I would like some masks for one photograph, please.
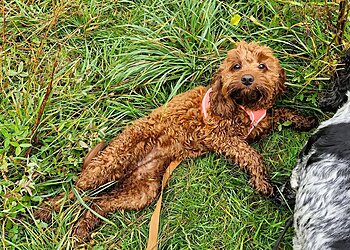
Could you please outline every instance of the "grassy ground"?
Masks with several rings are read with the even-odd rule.
[[[33,220],[32,210],[45,199],[70,188],[79,172],[84,154],[101,140],[110,140],[131,121],[144,116],[153,109],[166,102],[174,95],[201,84],[208,85],[213,74],[229,49],[238,40],[258,41],[273,48],[287,73],[288,92],[277,105],[297,108],[300,112],[317,115],[322,120],[328,116],[318,110],[316,104],[317,96],[329,83],[329,76],[336,64],[337,55],[343,49],[336,45],[334,39],[339,4],[334,1],[290,1],[274,0],[230,1],[156,0],[130,1],[99,0],[31,1],[3,0],[0,18],[1,45],[0,72],[0,192],[0,248],[7,249],[70,249],[74,247],[70,235],[72,226],[83,209],[79,202],[55,215],[51,224]],[[222,158],[214,154],[199,159],[186,161],[175,172],[165,192],[159,238],[160,249],[270,249],[278,237],[286,220],[292,216],[291,210],[277,205],[254,192],[247,182],[247,176]],[[109,217],[110,223],[105,223],[93,233],[93,240],[83,247],[97,249],[144,249],[147,241],[149,220],[154,206],[139,212],[117,212]],[[280,184],[287,180],[300,149],[309,133],[298,133],[281,124],[281,129],[254,146],[263,155],[273,181]],[[281,249],[291,249],[292,230],[290,228],[281,245]],[[344,34],[344,46],[349,46],[350,33],[348,24]],[[45,108],[40,116],[47,89],[52,85]],[[236,14],[242,18],[237,25],[229,21]],[[41,120],[37,128],[37,116]]]

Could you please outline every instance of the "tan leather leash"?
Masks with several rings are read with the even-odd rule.
[[[181,162],[182,161],[175,161],[171,162],[166,170],[162,180],[162,186],[160,195],[156,205],[156,207],[152,215],[149,226],[149,235],[148,239],[147,250],[157,250],[158,244],[158,233],[160,217],[160,213],[162,200],[163,191],[166,186],[169,179],[171,175],[174,170]]]

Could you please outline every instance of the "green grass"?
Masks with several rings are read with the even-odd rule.
[[[324,120],[329,115],[320,112],[316,104],[317,96],[330,83],[329,78],[342,47],[333,44],[338,6],[334,1],[288,1],[276,0],[228,1],[158,0],[118,1],[108,0],[24,1],[2,1],[0,20],[0,164],[0,227],[1,249],[70,249],[75,247],[69,233],[83,208],[78,202],[54,215],[52,223],[47,224],[33,219],[32,210],[46,198],[70,189],[81,168],[83,158],[89,149],[102,140],[110,140],[130,122],[146,115],[153,109],[165,103],[175,95],[199,85],[208,85],[212,76],[228,50],[239,40],[258,41],[273,48],[287,73],[288,92],[276,105],[296,108],[303,113],[313,114]],[[186,161],[175,171],[164,196],[159,237],[161,249],[270,249],[278,237],[286,220],[293,215],[287,207],[280,207],[255,192],[249,185],[247,175],[218,155],[209,155],[199,159]],[[84,247],[91,249],[144,249],[147,243],[149,219],[154,209],[154,205],[139,212],[116,212],[93,233],[93,240]],[[273,182],[280,184],[286,181],[296,161],[297,154],[310,133],[300,133],[283,126],[282,130],[253,145],[263,155]],[[52,89],[36,132],[37,141],[32,141],[32,133],[47,87],[52,81]],[[292,230],[290,228],[281,245],[281,249],[291,249]],[[343,44],[349,48],[350,28],[346,25]],[[235,13],[243,17],[237,26],[230,24],[230,19]],[[29,157],[24,156],[31,142],[34,147]],[[24,187],[28,181],[32,195]]]

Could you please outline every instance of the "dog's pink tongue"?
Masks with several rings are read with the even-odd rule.
[[[260,110],[252,111],[252,112],[254,116],[253,120],[251,117],[251,120],[255,122],[257,125],[266,115],[266,111],[267,110],[264,109]]]
[[[249,116],[251,121],[254,127],[255,126],[266,116],[266,110],[264,109],[258,110],[254,110],[254,111],[249,109],[242,106],[240,106]]]

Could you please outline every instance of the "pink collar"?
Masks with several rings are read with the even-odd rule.
[[[254,111],[249,109],[242,106],[239,107],[242,109],[248,114],[251,121],[251,126],[245,138],[247,138],[252,131],[258,124],[266,115],[266,110],[264,109]],[[210,105],[210,93],[212,92],[212,88],[209,88],[202,100],[202,111],[204,118],[207,118],[208,115],[207,110],[209,109]]]

